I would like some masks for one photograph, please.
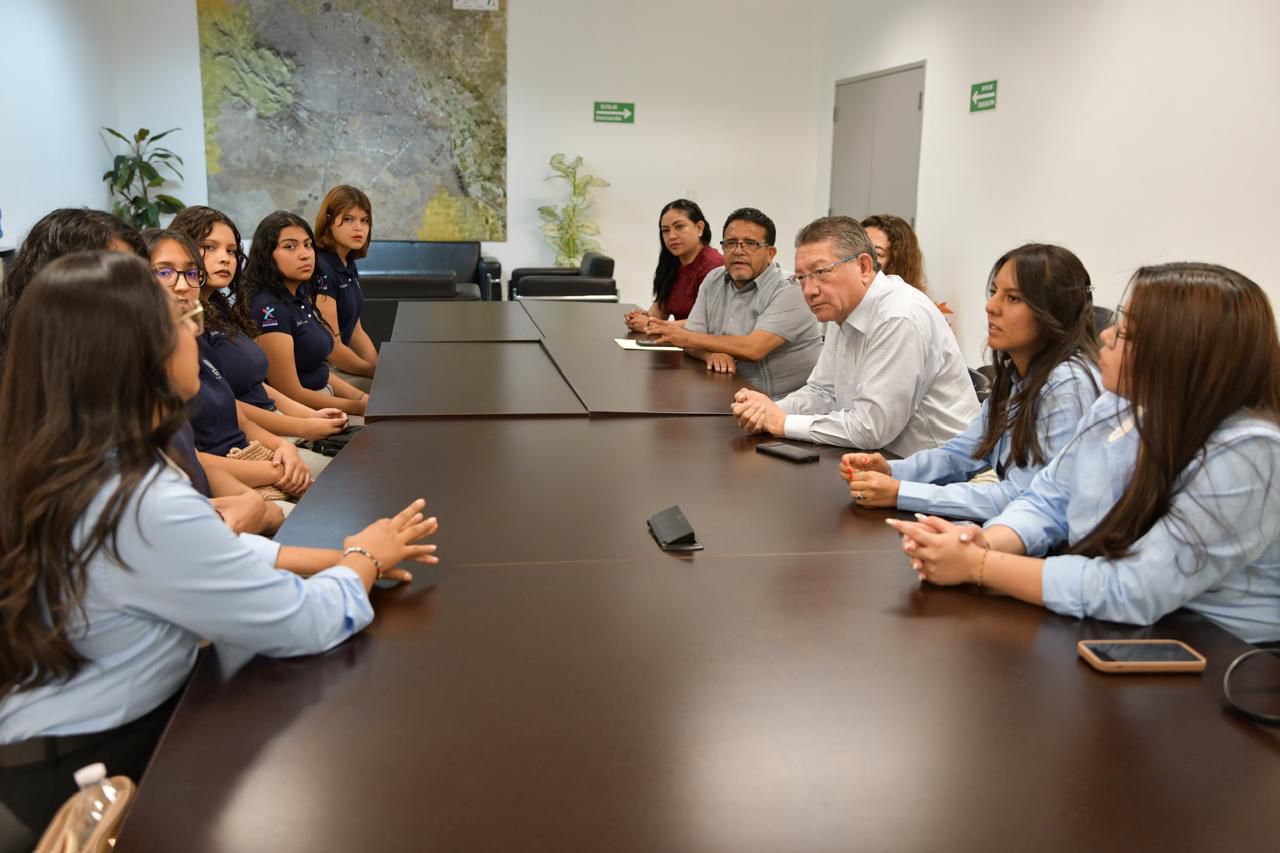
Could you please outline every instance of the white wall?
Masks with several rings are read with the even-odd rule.
[[[1082,0],[1070,4],[1020,0],[867,0],[854,4],[831,1],[818,144],[817,213],[827,205],[831,151],[830,109],[837,80],[926,59],[925,105],[917,223],[933,288],[958,308],[961,343],[970,363],[980,362],[985,335],[983,287],[991,264],[1003,251],[1030,240],[1057,242],[1077,252],[1093,276],[1097,304],[1116,305],[1132,269],[1145,263],[1195,259],[1227,264],[1255,279],[1280,306],[1280,282],[1269,262],[1280,189],[1280,160],[1274,152],[1280,131],[1280,57],[1274,42],[1280,30],[1280,5],[1268,0],[1232,0],[1211,6],[1187,0]],[[998,106],[994,112],[968,113],[969,84],[998,78]]]
[[[97,128],[115,121],[115,95],[109,78],[99,72],[110,64],[107,48],[93,19],[86,17],[78,0],[0,0],[0,113],[3,117],[3,130],[0,134],[0,205],[5,233],[0,245],[16,246],[31,225],[48,211],[59,206],[105,206],[108,192],[100,177],[111,162]]]
[[[613,183],[597,193],[594,213],[602,228],[601,245],[614,259],[622,300],[649,305],[658,250],[657,219],[662,205],[683,195],[698,202],[710,220],[717,245],[723,218],[737,206],[758,206],[778,224],[778,245],[786,247],[814,208],[822,4],[811,0],[785,5],[769,0],[647,0],[641,3],[563,0],[553,3],[512,0],[508,13],[509,240],[484,247],[502,260],[505,273],[517,266],[550,265],[555,255],[543,242],[536,207],[563,201],[563,182],[546,182],[548,158],[557,152],[583,156],[586,170]],[[592,107],[595,100],[636,102],[635,125],[593,124]],[[784,248],[779,255],[790,264],[791,251]]]

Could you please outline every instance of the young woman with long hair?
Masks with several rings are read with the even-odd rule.
[[[97,252],[70,255],[49,265],[30,285],[13,319],[11,342],[44,368],[38,373],[7,364],[0,391],[0,563],[0,801],[38,835],[61,802],[74,791],[73,771],[100,760],[113,772],[137,779],[193,666],[201,638],[272,656],[311,654],[331,648],[365,627],[373,616],[367,592],[378,577],[406,580],[408,573],[393,566],[402,561],[435,562],[433,546],[414,543],[436,531],[436,519],[423,519],[420,500],[345,540],[346,551],[283,547],[259,537],[232,534],[167,454],[170,439],[183,420],[183,397],[193,394],[199,381],[194,307],[185,312],[158,287],[146,262],[123,253]]]
[[[0,294],[0,326],[6,337],[18,301],[27,286],[49,263],[69,253],[90,250],[109,250],[135,254],[145,259],[149,256],[148,247],[138,231],[112,214],[94,210],[66,208],[52,211],[35,224],[24,240]],[[194,433],[190,424],[184,421],[171,439],[171,452],[191,478],[194,487],[212,500],[229,525],[238,532],[272,534],[284,520],[280,509],[263,501],[248,487],[225,472],[205,470],[199,463]]]
[[[348,185],[339,185],[328,192],[317,214],[315,223],[317,276],[315,303],[327,325],[334,330],[334,347],[329,359],[330,365],[344,380],[367,392],[377,366],[378,352],[361,324],[361,313],[364,301],[356,261],[366,256],[373,229],[371,201],[363,191]]]
[[[255,231],[247,261],[245,292],[258,333],[256,341],[268,357],[268,377],[271,385],[293,399],[313,408],[337,408],[351,415],[363,415],[369,396],[330,372],[327,360],[333,348],[333,331],[314,305],[315,248],[314,237],[309,224],[299,216],[285,211],[277,211],[263,218]]]
[[[880,214],[866,217],[861,223],[874,247],[876,257],[886,275],[897,275],[909,284],[923,292],[928,292],[923,257],[916,234],[909,223],[900,217],[888,214]]]
[[[195,433],[202,466],[206,469],[225,470],[250,487],[269,490],[273,498],[296,497],[306,492],[318,471],[309,468],[292,441],[261,428],[243,414],[233,391],[220,369],[217,355],[203,334],[204,312],[201,312],[201,334],[198,339],[200,384],[198,392],[188,404],[188,414]],[[151,255],[151,267],[158,282],[169,290],[183,304],[202,305],[199,296],[209,277],[195,245],[183,232],[150,228],[144,235]]]
[[[664,320],[672,317],[683,325],[693,307],[700,284],[709,272],[724,265],[722,253],[710,246],[712,237],[711,228],[697,203],[687,199],[677,199],[662,207],[659,219],[660,251],[654,277],[654,302],[647,311],[631,311],[624,318],[629,329],[639,332],[647,331],[649,318]]]
[[[920,523],[889,521],[904,534],[903,546],[921,579],[940,584],[977,583],[1064,614],[1148,625],[1181,606],[1201,614],[1249,642],[1280,640],[1280,408],[1280,346],[1273,311],[1261,287],[1235,271],[1209,264],[1177,263],[1139,269],[1131,281],[1128,299],[1114,326],[1103,332],[1099,364],[1105,390],[1067,447],[1036,478],[1028,490],[981,530],[925,516]]]
[[[850,497],[862,507],[891,507],[952,517],[984,520],[999,513],[1067,443],[1101,391],[1095,366],[1097,355],[1089,274],[1076,256],[1062,247],[1029,243],[1004,254],[995,262],[988,280],[988,340],[995,372],[992,392],[968,428],[939,448],[918,452],[902,460],[888,461],[879,453],[850,453],[841,458],[840,475],[850,482]],[[967,482],[988,467],[996,473],[997,482]]]
[[[268,364],[266,354],[253,341],[258,332],[243,287],[244,256],[239,232],[232,220],[221,212],[207,206],[190,206],[177,213],[169,228],[186,234],[198,248],[208,277],[199,294],[204,308],[205,329],[203,337],[216,356],[216,362],[241,405],[241,412],[257,425],[277,435],[319,440],[341,431],[347,424],[347,414],[335,408],[314,409],[296,401],[267,384]]]

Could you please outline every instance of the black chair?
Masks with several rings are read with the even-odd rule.
[[[614,260],[602,254],[589,252],[584,255],[580,268],[520,268],[512,271],[508,285],[508,300],[525,298],[566,299],[605,302],[618,302],[617,281],[613,278]]]
[[[985,401],[990,395],[991,391],[991,382],[985,373],[979,371],[972,368],[968,368],[970,378],[980,403]]]

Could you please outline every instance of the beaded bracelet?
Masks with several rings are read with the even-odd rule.
[[[375,568],[377,574],[375,580],[380,580],[383,576],[383,567],[380,561],[375,557],[365,548],[358,546],[352,546],[347,548],[343,551],[341,556],[344,558],[350,554],[354,553],[362,555],[370,561]]]

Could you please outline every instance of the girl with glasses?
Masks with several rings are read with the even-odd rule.
[[[665,320],[671,317],[683,326],[696,300],[700,284],[709,272],[724,265],[723,255],[711,245],[711,228],[697,203],[686,199],[677,199],[664,206],[660,212],[659,225],[660,251],[654,275],[654,301],[647,311],[631,311],[624,320],[631,331],[646,332],[650,318]]]
[[[992,392],[969,427],[939,448],[921,451],[901,460],[887,461],[880,453],[848,453],[841,459],[840,476],[850,482],[850,497],[861,507],[887,507],[983,521],[997,514],[1029,485],[1041,468],[1066,445],[1099,393],[1090,277],[1078,258],[1064,247],[1029,243],[998,258],[988,279],[988,338],[994,373]],[[987,468],[995,472],[995,482],[969,482]]]
[[[925,516],[920,523],[889,521],[903,533],[903,546],[920,578],[937,584],[976,583],[1067,615],[1146,625],[1181,607],[1192,609],[1249,642],[1280,640],[1280,399],[1280,343],[1271,306],[1260,287],[1235,271],[1209,264],[1179,263],[1140,268],[1132,279],[1121,325],[1104,331],[1099,367],[1105,389],[1066,448],[1037,476],[1028,490],[980,530]]]
[[[374,616],[367,593],[377,578],[408,579],[399,561],[435,562],[433,546],[414,543],[436,531],[435,520],[422,518],[420,501],[346,539],[344,551],[283,547],[257,536],[235,536],[168,453],[171,438],[183,421],[183,399],[200,384],[195,326],[155,283],[153,271],[140,258],[116,252],[75,253],[51,264],[31,282],[13,318],[11,344],[44,368],[38,373],[6,365],[0,394],[0,540],[0,801],[38,835],[59,805],[74,791],[73,771],[89,763],[104,761],[112,772],[138,779],[196,660],[201,638],[272,657],[311,654],[331,648],[365,627]]]
[[[198,339],[199,388],[187,407],[202,466],[228,472],[269,500],[303,495],[313,480],[313,474],[291,441],[262,429],[242,414],[234,393],[219,367],[216,354],[202,334]],[[172,280],[170,288],[184,310],[200,305],[200,284],[208,279],[196,245],[183,233],[172,230],[151,229],[144,233],[150,251],[152,273],[163,285],[166,277]]]

